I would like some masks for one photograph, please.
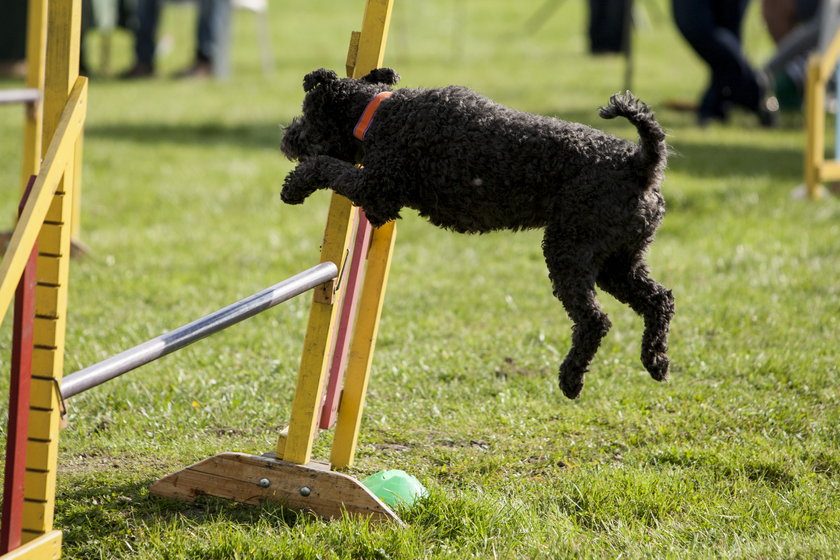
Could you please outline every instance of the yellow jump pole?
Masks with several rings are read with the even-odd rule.
[[[47,10],[47,0],[29,0],[28,6],[27,33],[27,70],[26,87],[44,92],[46,46]],[[24,151],[22,169],[21,185],[25,187],[28,183],[30,177],[38,173],[42,148],[43,100],[38,100],[27,105],[24,129]]]
[[[191,501],[199,496],[208,495],[249,503],[259,503],[264,500],[280,501],[290,508],[312,511],[325,518],[335,519],[349,514],[367,517],[372,520],[402,523],[394,512],[361,483],[348,475],[331,470],[329,465],[311,460],[313,438],[318,425],[325,381],[341,297],[338,289],[342,284],[340,271],[337,279],[315,288],[288,430],[278,438],[276,453],[257,456],[238,453],[220,453],[158,480],[150,489],[153,494]],[[365,279],[362,286],[339,414],[333,454],[342,466],[352,462],[373,350],[393,246],[395,227],[393,222],[374,231],[368,253]],[[358,77],[381,65],[393,0],[367,0],[362,31],[352,33],[348,60],[348,74]],[[321,251],[321,262],[329,261],[341,267],[347,262],[351,227],[358,212],[346,198],[333,194]]]
[[[313,441],[318,419],[326,372],[329,365],[329,355],[339,298],[331,282],[324,292],[316,291],[312,303],[296,390],[287,434],[279,438],[276,451],[277,456],[290,463],[305,464],[310,461]],[[381,65],[384,53],[393,0],[367,0],[361,33],[350,41],[359,40],[352,76],[360,76]],[[333,194],[321,255],[321,262],[331,261],[341,266],[348,249],[354,213],[358,212],[345,197]]]
[[[373,231],[368,255],[366,273],[358,308],[342,395],[340,402],[330,461],[333,468],[343,468],[352,465],[355,452],[381,313],[383,305],[396,233],[396,224],[391,222]],[[355,78],[361,77],[382,64],[393,3],[389,0],[369,1],[365,11],[361,33],[352,35],[347,67],[348,73]]]
[[[66,161],[40,233],[36,296],[36,318],[34,330],[33,375],[27,454],[27,469],[24,495],[23,542],[33,541],[51,533],[53,527],[59,426],[61,415],[61,405],[57,390],[63,371],[64,336],[66,323],[73,183],[75,177],[76,151],[81,130],[68,130],[67,117],[78,121],[76,107],[67,107],[68,102],[84,106],[86,97],[86,81],[78,77],[81,19],[81,0],[50,0],[48,9],[46,63],[43,127],[43,145],[68,140],[72,153],[59,159]],[[58,137],[62,132],[72,137],[67,139]],[[49,148],[43,150],[46,157]]]
[[[358,306],[359,311],[351,345],[343,392],[341,397],[330,461],[332,468],[344,468],[352,465],[355,453],[370,373],[373,355],[385,294],[396,233],[396,223],[390,222],[373,231],[365,280]]]

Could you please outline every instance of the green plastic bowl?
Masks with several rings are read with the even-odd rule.
[[[389,506],[393,508],[399,505],[410,507],[419,499],[427,495],[427,490],[415,477],[401,470],[385,470],[372,475],[362,480],[362,484],[368,488],[374,495]]]

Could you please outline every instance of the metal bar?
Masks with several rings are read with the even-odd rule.
[[[61,393],[64,398],[68,398],[162,357],[290,299],[335,278],[338,273],[337,266],[331,262],[324,262],[255,294],[190,323],[65,377],[61,386]]]
[[[39,89],[27,88],[22,89],[12,89],[0,90],[0,104],[23,103],[31,103],[39,100],[41,96]]]

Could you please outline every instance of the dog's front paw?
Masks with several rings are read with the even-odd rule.
[[[284,203],[291,204],[300,204],[317,189],[310,187],[303,173],[299,169],[295,169],[286,176],[281,193],[281,199]]]

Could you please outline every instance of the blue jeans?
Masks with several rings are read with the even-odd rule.
[[[197,43],[197,59],[212,62],[226,60],[229,21],[230,17],[230,0],[198,0]],[[135,54],[137,62],[153,66],[159,21],[162,4],[162,0],[138,0],[138,27],[135,37]]]
[[[699,118],[725,118],[728,104],[735,104],[752,111],[758,111],[762,92],[755,73],[744,55],[741,44],[741,26],[749,0],[672,0],[673,12],[677,27],[690,45],[709,67],[711,74],[710,84],[703,95],[699,110]]]

